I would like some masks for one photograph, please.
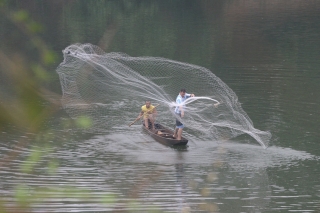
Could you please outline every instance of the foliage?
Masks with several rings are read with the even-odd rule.
[[[47,158],[53,150],[48,143],[52,136],[50,129],[46,129],[43,124],[52,115],[61,107],[57,101],[59,96],[45,89],[45,85],[51,81],[52,77],[48,71],[56,62],[57,56],[48,46],[39,35],[44,29],[41,24],[33,20],[28,11],[24,10],[9,10],[6,1],[0,0],[0,15],[5,18],[8,23],[11,23],[13,29],[12,33],[18,37],[22,35],[25,41],[24,46],[32,46],[33,54],[26,54],[22,51],[15,52],[10,50],[4,46],[0,49],[0,62],[2,90],[0,94],[1,101],[0,104],[0,130],[4,131],[12,126],[17,130],[34,135],[31,140],[26,140],[24,136],[18,142],[15,149],[8,152],[6,157],[0,158],[0,166],[8,166],[14,160],[19,157],[25,158],[23,162],[20,166],[21,173],[26,175],[31,174],[35,174],[39,168],[46,168],[48,176],[54,175],[59,166],[58,160]],[[34,187],[24,184],[20,184],[15,187],[14,204],[7,204],[1,196],[0,199],[0,213],[15,212],[30,212],[33,204],[41,202],[57,194],[62,197],[69,197],[86,200],[90,198],[90,191],[85,190],[70,186],[60,187]],[[91,125],[90,121],[85,117],[81,117],[74,122],[78,127],[85,128]],[[101,202],[107,204],[114,202],[114,194],[106,193]],[[27,146],[30,153],[25,157],[18,154],[17,150],[25,148]],[[29,146],[40,142],[41,146]],[[49,100],[48,96],[55,97]],[[43,162],[48,162],[44,165],[43,166]]]
[[[15,159],[24,159],[20,165],[20,176],[36,175],[40,171],[46,170],[47,177],[54,176],[59,168],[59,162],[55,159],[49,157],[54,152],[54,148],[49,144],[55,137],[51,130],[44,125],[45,121],[57,112],[60,108],[59,95],[51,92],[46,87],[54,78],[49,71],[57,62],[57,56],[44,40],[40,36],[44,29],[43,25],[35,21],[27,10],[21,9],[15,10],[10,8],[11,2],[0,0],[0,15],[5,18],[6,24],[12,28],[12,40],[17,39],[21,47],[26,47],[20,49],[9,45],[0,46],[0,67],[1,71],[0,76],[1,89],[0,96],[1,100],[0,105],[0,130],[5,131],[13,127],[17,131],[32,135],[32,137],[21,136],[14,149],[8,151],[7,155],[0,160],[0,167],[8,167]],[[14,189],[13,201],[9,203],[5,198],[0,196],[0,213],[31,212],[34,205],[54,199],[74,199],[86,202],[96,202],[92,191],[74,186],[32,186],[22,183],[16,185]],[[66,128],[76,127],[82,129],[88,128],[93,124],[89,117],[81,116],[74,120],[67,119],[60,123],[62,128]],[[116,204],[117,197],[112,193],[105,192],[99,195],[99,203],[111,207]],[[131,201],[126,204],[128,208],[139,208],[143,204],[133,201]],[[21,152],[25,147],[28,153]],[[32,50],[32,55],[27,51]],[[155,210],[151,212],[159,212],[161,211]]]

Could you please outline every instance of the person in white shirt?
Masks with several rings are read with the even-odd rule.
[[[186,93],[186,89],[181,89],[179,94],[176,99],[176,104],[178,104],[175,109],[175,113],[182,118],[184,117],[184,109],[183,102],[188,98],[196,96],[194,94],[190,94]],[[176,129],[175,129],[173,137],[177,139],[177,140],[181,140],[182,134],[182,133],[184,126],[179,119],[176,119]]]

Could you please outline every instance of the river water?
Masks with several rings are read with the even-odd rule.
[[[3,163],[0,172],[0,199],[4,201],[7,208],[14,205],[21,186],[31,196],[44,189],[43,195],[31,199],[31,211],[36,212],[268,212],[320,212],[319,148],[320,128],[320,60],[320,2],[315,0],[298,0],[284,1],[280,0],[190,1],[155,1],[42,1],[30,0],[26,1],[11,1],[7,10],[24,9],[30,13],[32,18],[44,26],[46,30],[40,36],[58,55],[52,68],[52,81],[48,86],[51,91],[61,96],[60,81],[54,69],[63,61],[61,50],[73,43],[90,43],[98,45],[108,52],[123,52],[133,56],[158,56],[207,67],[233,90],[257,129],[269,131],[273,134],[270,145],[266,150],[257,143],[247,143],[245,136],[228,141],[199,141],[186,131],[185,136],[191,139],[187,148],[177,149],[160,145],[142,131],[140,125],[127,126],[132,120],[131,114],[124,115],[124,127],[114,128],[104,134],[90,134],[73,129],[68,123],[68,115],[61,108],[44,122],[47,129],[42,138],[34,133],[18,131],[14,125],[8,130],[3,128],[0,134],[0,155],[2,159],[22,141],[27,144],[18,150],[18,155],[9,162]],[[2,18],[0,32],[3,38],[2,49],[20,49],[15,45],[21,45],[21,51],[33,54],[27,42],[18,38],[19,28],[10,25],[8,20]],[[32,173],[25,173],[22,169],[27,156],[35,149],[40,149],[43,154]],[[57,162],[58,166],[53,173],[48,172],[47,162]],[[48,146],[45,153],[42,149],[44,140]]]

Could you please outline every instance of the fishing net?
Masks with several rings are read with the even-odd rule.
[[[64,60],[57,68],[63,93],[62,100],[63,107],[72,118],[87,117],[93,122],[90,131],[101,132],[117,128],[129,128],[128,124],[136,118],[146,100],[150,100],[153,105],[160,104],[157,108],[158,113],[157,122],[173,128],[176,118],[180,119],[186,127],[185,131],[200,139],[213,140],[230,139],[246,133],[251,136],[264,147],[268,146],[271,134],[254,128],[251,120],[241,106],[235,93],[223,82],[208,69],[194,65],[157,57],[134,57],[121,53],[106,53],[98,47],[91,44],[73,44],[63,50]],[[175,100],[181,88],[186,88],[187,93],[194,93],[195,97],[187,99],[185,103],[185,116],[181,119],[174,112],[176,105]]]

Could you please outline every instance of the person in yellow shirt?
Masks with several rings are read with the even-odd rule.
[[[141,108],[141,111],[137,119],[139,119],[143,116],[144,123],[145,127],[149,128],[149,124],[148,120],[150,120],[152,126],[151,126],[153,130],[155,129],[154,124],[157,114],[156,107],[152,105],[150,101],[145,101],[145,106],[144,104]]]

